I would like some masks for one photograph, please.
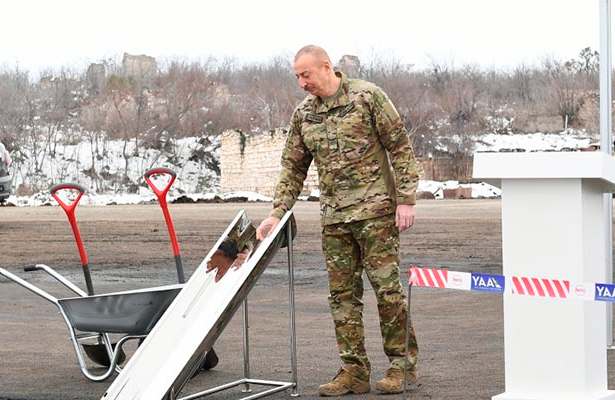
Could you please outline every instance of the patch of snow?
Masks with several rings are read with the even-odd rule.
[[[497,198],[501,197],[502,191],[501,189],[489,184],[484,182],[469,184],[472,189],[472,198]]]
[[[461,184],[456,181],[451,181],[441,182],[426,180],[420,180],[418,187],[417,192],[427,192],[433,194],[434,198],[439,200],[444,199],[444,190],[449,189],[456,189],[460,187],[472,189],[472,198],[497,198],[501,197],[501,189],[484,182],[476,183]]]
[[[79,202],[79,206],[101,206],[112,205],[145,204],[158,201],[156,197],[151,190],[148,194],[145,189],[137,194],[103,194],[87,193],[83,195]],[[170,192],[167,198],[168,203],[172,203],[181,197],[186,197],[190,199],[194,202],[203,201],[211,201],[218,198],[222,201],[231,201],[245,198],[247,202],[271,202],[273,198],[253,192],[243,191],[238,192],[218,193],[188,193]],[[37,206],[50,205],[57,206],[58,204],[49,193],[40,192],[32,196],[10,196],[7,200],[7,204],[21,207],[24,206]],[[69,191],[60,191],[58,194],[62,201],[68,204],[72,203],[74,196],[67,196],[62,193]]]
[[[304,201],[308,201],[311,199],[319,199],[320,197],[320,190],[318,189],[312,189],[309,195],[305,195],[301,196],[298,197],[298,200]]]
[[[219,195],[223,200],[227,200],[235,198],[247,198],[247,201],[252,202],[271,202],[273,199],[270,197],[262,195],[258,193],[245,191],[236,191],[234,192],[230,192]]]
[[[420,180],[418,185],[417,192],[427,192],[433,194],[435,199],[443,199],[444,195],[443,194],[443,186],[442,182],[433,181],[429,180]]]
[[[499,151],[509,149],[522,149],[528,152],[543,151],[557,151],[565,149],[575,150],[588,147],[592,140],[588,137],[565,133],[559,134],[550,134],[542,133],[524,134],[504,135],[492,133],[475,137],[474,151]]]

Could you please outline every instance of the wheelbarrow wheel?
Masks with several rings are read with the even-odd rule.
[[[95,344],[87,344],[83,343],[82,346],[88,358],[97,364],[108,368],[111,364],[105,345],[101,343]],[[120,350],[117,361],[117,365],[121,365],[126,359],[126,356],[123,350]],[[113,343],[112,347],[115,351],[116,344],[117,343]]]
[[[219,359],[214,349],[212,348],[211,350],[207,352],[206,356],[202,364],[200,369],[203,370],[209,370],[214,368],[218,364],[219,360]]]
[[[193,378],[203,371],[206,371],[212,369],[217,365],[219,360],[217,355],[214,349],[213,348],[207,352],[205,358],[202,362],[198,369],[196,369],[191,377],[191,379]]]

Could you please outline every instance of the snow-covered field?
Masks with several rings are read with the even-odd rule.
[[[34,145],[22,150],[22,154],[13,154],[14,162],[11,168],[14,189],[24,182],[32,187],[47,188],[54,182],[65,181],[75,182],[85,187],[88,192],[81,200],[81,205],[139,204],[155,201],[155,196],[142,179],[144,172],[153,167],[169,167],[177,173],[177,179],[169,193],[169,201],[195,202],[200,201],[272,201],[269,197],[250,192],[218,193],[219,177],[203,159],[204,155],[211,160],[218,160],[217,150],[220,144],[216,138],[186,138],[175,141],[170,149],[161,150],[147,149],[136,149],[133,141],[128,142],[125,149],[122,140],[103,140],[99,138],[68,145],[57,144],[54,157]],[[542,151],[575,150],[589,146],[592,139],[581,133],[567,131],[559,134],[486,134],[473,137],[474,151]],[[417,191],[431,193],[435,199],[442,199],[446,189],[471,188],[471,198],[496,198],[501,196],[501,190],[486,183],[460,183],[456,181],[438,182],[421,180]],[[7,203],[18,206],[36,206],[56,203],[46,190],[36,191],[32,196],[11,196]],[[318,190],[308,196],[302,196],[301,200],[313,199],[319,196]],[[34,176],[30,171],[38,171]],[[124,153],[131,156],[125,159]],[[454,137],[448,141],[456,141]]]
[[[167,202],[221,202],[242,201],[254,202],[258,201],[267,202],[273,201],[271,198],[254,192],[205,193],[188,193],[181,194],[176,190],[171,190],[167,197]],[[84,195],[79,202],[80,205],[93,205],[97,206],[131,204],[144,204],[158,201],[152,191],[146,188],[140,188],[139,193],[131,194],[98,194],[89,192]],[[57,205],[57,203],[50,194],[42,192],[32,196],[11,196],[8,200],[9,204],[17,206],[30,206]],[[58,193],[61,199],[69,205],[74,199],[76,195],[69,190]]]
[[[176,172],[177,178],[169,193],[169,199],[175,199],[187,194],[194,196],[206,196],[210,193],[215,193],[219,183],[219,177],[203,159],[217,161],[218,138],[194,137],[179,139],[168,148],[163,150],[136,148],[133,140],[125,143],[121,140],[105,140],[98,137],[94,140],[84,140],[75,144],[57,144],[54,148],[53,156],[50,148],[32,143],[28,144],[13,154],[13,163],[9,169],[13,180],[13,192],[23,184],[35,194],[9,197],[8,203],[19,206],[35,206],[56,203],[49,194],[48,189],[52,184],[60,182],[72,182],[83,186],[88,192],[80,203],[93,205],[114,204],[132,204],[148,202],[154,199],[153,193],[147,186],[143,178],[145,171],[154,167],[167,167]]]

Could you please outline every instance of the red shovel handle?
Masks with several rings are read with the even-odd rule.
[[[174,182],[176,178],[176,173],[172,170],[168,168],[160,167],[158,168],[154,168],[149,170],[144,173],[144,177],[148,185],[154,192],[159,199],[166,198],[166,195]],[[154,175],[170,175],[171,177],[165,188],[161,189],[157,188],[150,179]]]
[[[76,184],[68,183],[61,183],[54,186],[50,189],[50,192],[53,197],[64,210],[66,213],[73,212],[85,191],[87,191],[81,186]],[[73,202],[69,204],[66,203],[57,196],[57,192],[62,190],[73,190],[79,192],[79,194]]]
[[[176,178],[176,173],[168,168],[160,167],[158,168],[150,169],[144,173],[144,177],[148,185],[153,191],[158,199],[160,207],[161,207],[168,230],[169,236],[171,241],[172,249],[175,258],[179,284],[185,282],[182,262],[181,261],[180,250],[172,218],[169,212],[166,197],[169,190]],[[165,188],[161,190],[156,187],[150,179],[154,175],[170,175],[171,177]]]
[[[86,283],[89,295],[93,295],[94,293],[88,266],[89,262],[87,253],[83,244],[75,214],[75,210],[81,198],[86,190],[80,185],[69,183],[62,183],[52,187],[49,192],[66,213],[73,232],[79,253],[86,280]],[[56,194],[62,190],[71,190],[79,192],[76,198],[70,203],[66,203]]]

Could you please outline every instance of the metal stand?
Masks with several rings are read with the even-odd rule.
[[[293,242],[291,225],[286,226],[287,244],[288,265],[289,287],[289,317],[290,349],[291,373],[291,382],[253,379],[250,376],[249,341],[248,302],[246,297],[242,305],[243,323],[243,344],[244,378],[200,392],[179,398],[178,400],[190,400],[203,397],[239,386],[243,385],[242,393],[252,393],[251,385],[271,386],[273,388],[239,399],[240,400],[249,400],[263,397],[289,389],[291,389],[291,397],[298,397],[297,374],[296,339],[295,312],[294,285]]]
[[[244,379],[250,379],[250,371],[249,348],[249,338],[248,333],[249,333],[248,310],[248,299],[247,296],[242,305],[243,323],[243,352],[242,352],[244,360]],[[253,390],[251,390],[249,382],[245,382],[242,392],[249,393]]]
[[[408,344],[409,333],[411,326],[411,311],[410,313],[411,305],[411,293],[412,283],[410,279],[409,280],[407,295],[407,312],[406,321],[405,344],[405,348],[404,373],[403,394],[405,399],[408,387],[407,377],[408,373],[408,353],[409,349]]]

